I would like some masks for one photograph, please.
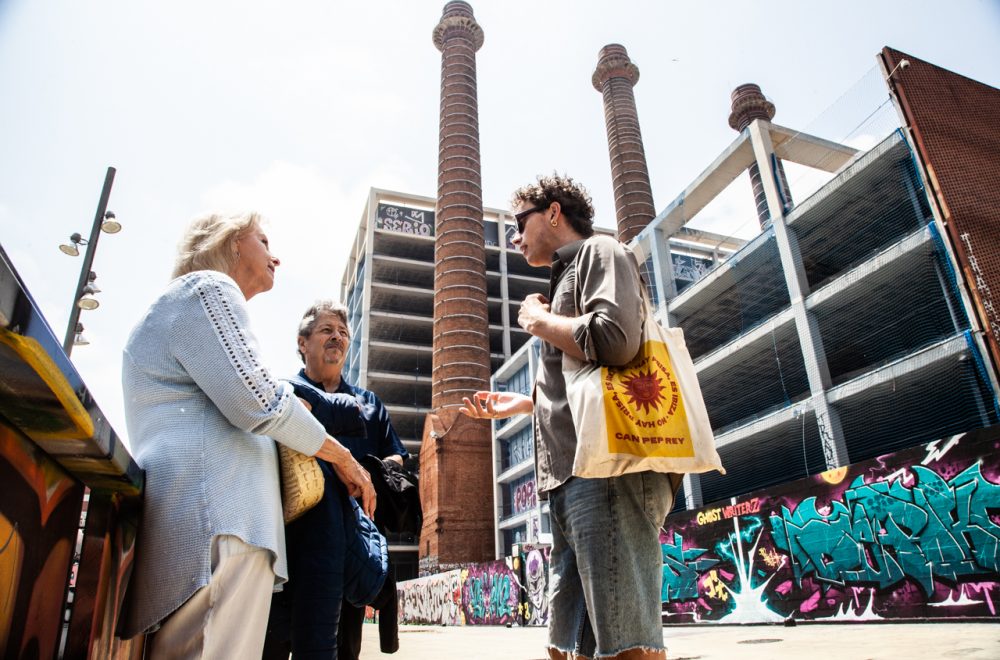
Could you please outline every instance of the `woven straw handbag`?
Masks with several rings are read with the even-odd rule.
[[[283,516],[285,524],[290,523],[318,504],[322,498],[324,490],[324,477],[320,467],[315,459],[278,443],[279,461],[279,470],[281,483]]]

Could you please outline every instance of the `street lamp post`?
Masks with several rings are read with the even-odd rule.
[[[69,320],[63,346],[66,356],[70,355],[78,329],[81,308],[79,302],[91,280],[90,276],[98,240],[105,217],[107,207],[114,178],[116,171],[114,167],[108,167],[92,228],[86,247],[84,258],[74,296]]]

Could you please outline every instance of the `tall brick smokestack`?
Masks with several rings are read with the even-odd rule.
[[[603,96],[619,237],[620,242],[626,243],[641,231],[655,216],[655,212],[646,160],[639,125],[633,89],[639,77],[639,70],[631,61],[624,46],[610,43],[600,50],[597,67],[592,76],[592,84]]]
[[[489,423],[468,418],[458,412],[463,398],[488,389],[491,370],[477,97],[476,53],[484,42],[483,29],[476,23],[471,6],[460,0],[446,3],[441,20],[433,31],[433,42],[442,54],[438,195],[436,213],[432,377],[432,411],[426,419],[420,456],[422,501],[424,517],[420,546],[420,573],[434,573],[463,563],[493,560],[491,434]]]
[[[484,42],[483,31],[474,19],[472,9],[466,2],[454,1],[445,5],[443,17],[433,33],[434,44],[442,53],[441,113],[440,120],[438,195],[436,222],[433,368],[432,375],[432,406],[436,411],[461,405],[462,398],[489,387],[490,368],[485,257],[475,54]]]
[[[729,125],[740,133],[749,126],[754,120],[759,119],[769,122],[775,115],[775,106],[763,96],[759,85],[749,83],[738,86],[731,94],[732,104]],[[749,169],[754,198],[760,226],[764,230],[770,225],[771,219],[767,204],[758,164],[754,162]],[[778,187],[782,194],[786,213],[792,206],[792,199],[782,162],[776,158],[775,170],[779,179]]]

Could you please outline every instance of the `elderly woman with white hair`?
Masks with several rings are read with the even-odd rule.
[[[205,657],[260,658],[273,588],[288,579],[275,441],[329,462],[351,495],[360,497],[365,511],[372,515],[376,499],[369,475],[296,398],[290,386],[275,379],[263,364],[251,329],[245,301],[272,288],[279,260],[272,255],[257,213],[234,216],[210,215],[193,221],[182,240],[172,280],[133,329],[123,353],[123,381],[126,417],[131,449],[146,474],[145,498],[125,635],[156,631],[147,643],[147,657],[194,658]]]

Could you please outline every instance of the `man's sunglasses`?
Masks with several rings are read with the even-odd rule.
[[[542,206],[537,206],[527,209],[516,214],[513,215],[517,226],[517,230],[519,234],[523,234],[525,226],[526,220],[531,214],[544,210],[549,207],[547,205],[540,205]]]

